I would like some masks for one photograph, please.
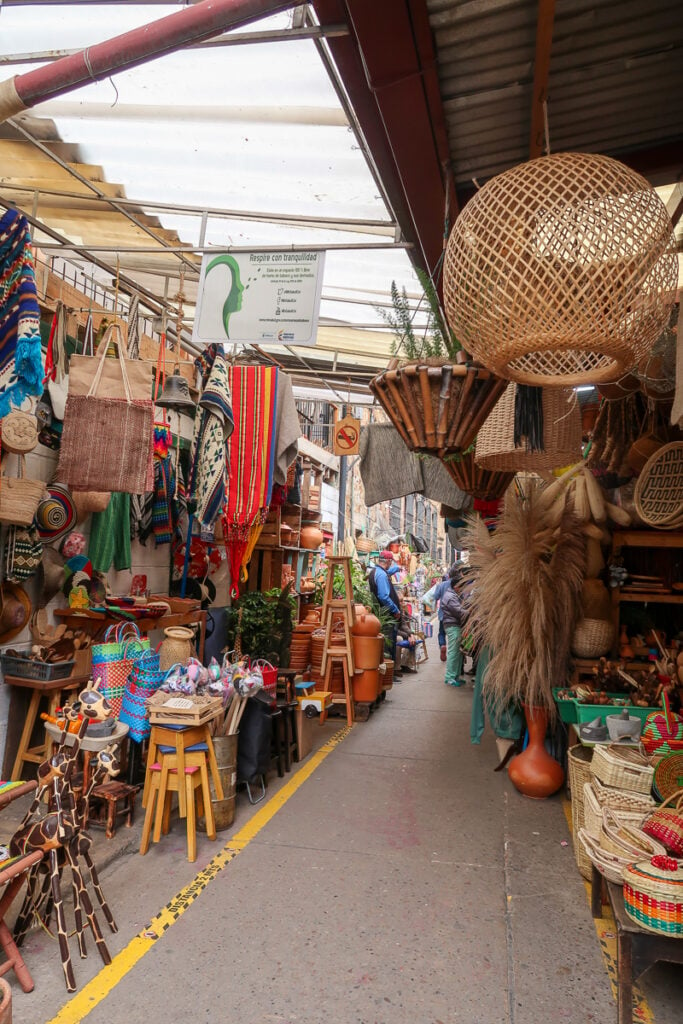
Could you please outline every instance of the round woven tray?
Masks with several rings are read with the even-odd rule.
[[[683,443],[675,442],[663,446],[649,458],[638,478],[634,493],[634,501],[637,513],[646,524],[658,528],[675,529],[683,519]]]
[[[683,788],[683,752],[674,752],[666,755],[661,759],[655,768],[653,787],[660,800],[665,801]]]
[[[677,284],[678,266],[671,222],[664,203],[646,180],[625,165],[605,156],[577,153],[557,153],[523,163],[490,179],[473,197],[457,219],[447,245],[443,274],[446,312],[452,330],[474,357],[498,375],[522,383],[556,386],[617,380],[650,350],[668,322]]]
[[[543,450],[533,451],[514,446],[514,421],[516,384],[510,383],[479,432],[475,449],[475,462],[484,469],[505,472],[550,470],[577,462],[581,455],[581,444],[582,434],[580,409],[572,393],[562,389],[556,390],[544,389],[542,402],[543,406]]]

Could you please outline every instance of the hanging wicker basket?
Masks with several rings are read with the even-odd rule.
[[[501,498],[514,479],[514,472],[507,472],[489,471],[476,464],[472,450],[458,458],[446,458],[442,460],[450,475],[458,487],[464,492],[477,499],[488,500],[497,500]]]
[[[591,618],[582,618],[577,622],[572,639],[571,648],[572,652],[576,657],[585,658],[595,658],[607,654],[611,647],[614,635],[614,627],[612,622]]]
[[[451,329],[478,361],[500,376],[531,385],[561,386],[617,380],[648,353],[666,325],[676,295],[678,265],[672,225],[664,203],[644,178],[612,158],[592,154],[558,153],[523,163],[489,180],[468,203],[456,221],[447,245],[444,267],[445,308]]]
[[[514,446],[514,423],[516,384],[510,383],[478,434],[475,451],[475,462],[485,469],[506,472],[550,470],[577,462],[580,458],[582,434],[580,409],[572,392],[544,389],[542,402],[543,410],[543,450],[533,451]]]
[[[445,363],[439,360],[427,360],[384,371],[370,382],[370,388],[410,450],[432,454],[464,451],[472,444],[479,429],[497,402],[507,383],[480,366]]]

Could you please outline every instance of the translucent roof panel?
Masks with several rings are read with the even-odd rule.
[[[378,244],[395,242],[393,221],[312,39],[289,41],[186,49],[35,107],[31,114],[52,119],[62,142],[78,147],[78,160],[101,167],[103,181],[122,185],[126,195],[189,245],[199,244],[201,216],[148,208],[144,202],[205,207],[263,215],[262,220],[209,216],[203,244],[225,246]],[[177,11],[178,5],[41,5],[29,3],[1,10],[0,54],[80,49]],[[373,302],[388,302],[392,279],[415,295],[420,289],[404,248],[330,250],[326,258],[321,319],[348,325],[380,324]],[[154,271],[154,256],[120,253],[121,267]],[[289,28],[292,15],[282,14],[248,26],[247,31]],[[38,65],[21,62],[0,67],[0,79],[23,73]],[[271,223],[268,216],[280,214],[304,219],[293,224]],[[350,227],[348,222],[360,220],[370,224]],[[330,219],[335,224],[316,224],[318,218]]]

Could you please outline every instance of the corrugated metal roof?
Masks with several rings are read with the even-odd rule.
[[[614,154],[683,137],[683,14],[679,0],[557,0],[551,54],[548,99],[549,136],[552,151],[571,150]],[[447,122],[453,170],[457,185],[482,180],[528,158],[538,0],[426,0],[436,44],[442,98]]]

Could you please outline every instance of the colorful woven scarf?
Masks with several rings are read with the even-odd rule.
[[[28,395],[42,395],[43,370],[41,360],[40,313],[36,295],[35,274],[28,223],[16,210],[8,210],[0,219],[0,418],[5,416],[12,406],[19,406]]]
[[[205,372],[203,388],[195,420],[191,456],[191,465],[188,492],[188,504],[204,530],[210,530],[219,516],[225,500],[227,477],[227,456],[226,443],[234,428],[228,369],[223,350],[213,346],[204,359]]]
[[[277,368],[260,366],[236,366],[229,369],[229,381],[233,399],[235,429],[228,442],[229,458],[229,475],[224,520],[224,534],[231,575],[233,597],[238,595],[241,567],[265,521],[272,494],[274,461],[277,383]]]

